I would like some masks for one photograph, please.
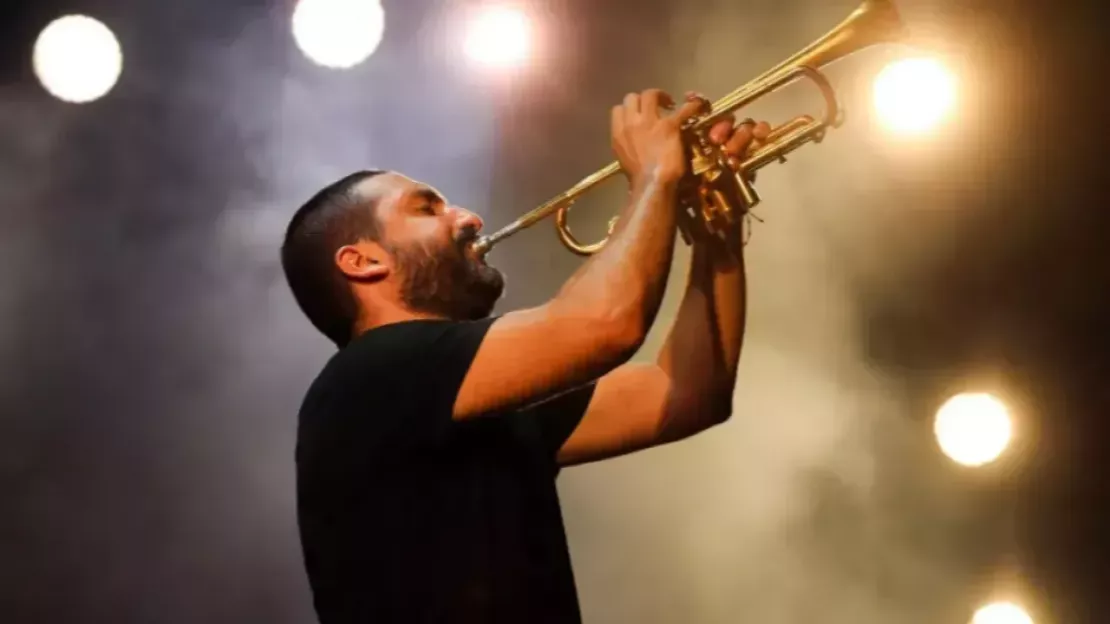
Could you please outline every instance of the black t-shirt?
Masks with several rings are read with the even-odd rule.
[[[321,624],[424,622],[537,624],[579,622],[580,616],[555,482],[558,470],[554,455],[582,417],[593,391],[592,384],[523,410],[456,422],[451,418],[457,392],[493,319],[471,322],[420,320],[384,326],[367,332],[337,353],[313,383],[301,408],[296,452],[299,524],[305,562]]]

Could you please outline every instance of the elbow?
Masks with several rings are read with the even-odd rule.
[[[733,402],[734,386],[731,384],[723,384],[711,394],[712,399],[709,408],[709,419],[712,425],[723,424],[732,418],[733,408]]]
[[[651,325],[638,310],[628,311],[616,311],[612,313],[603,315],[597,323],[599,328],[598,334],[601,338],[599,346],[614,364],[619,365],[631,359],[641,348],[645,342]]]

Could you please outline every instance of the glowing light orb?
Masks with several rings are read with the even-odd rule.
[[[1034,624],[1032,619],[1023,609],[1016,605],[1011,603],[995,603],[983,607],[978,610],[974,616],[971,624]]]
[[[122,52],[119,42],[111,30],[101,22],[85,15],[65,15],[48,24],[39,35],[33,47],[32,63],[34,72],[42,85],[50,94],[61,100],[72,103],[87,103],[105,96],[116,84],[122,72]]]
[[[385,25],[384,10],[378,0],[299,0],[294,10],[292,18],[292,31],[295,42],[306,57],[319,65],[334,69],[348,69],[362,63],[376,51],[383,37]]]
[[[935,434],[942,451],[956,462],[968,466],[979,466],[995,460],[1005,449],[1011,440],[1012,424],[1007,408],[998,400],[989,394],[958,394],[944,404],[937,413],[934,425]]]
[[[915,58],[893,62],[883,69],[875,79],[874,88],[874,104],[879,117],[886,127],[897,132],[909,134],[919,134],[935,128],[956,103],[956,77],[936,60],[924,58]]]
[[[526,15],[519,11],[508,7],[490,7],[472,17],[467,31],[464,47],[466,55],[473,61],[483,66],[505,68],[519,66],[528,59],[531,51],[531,25]]]

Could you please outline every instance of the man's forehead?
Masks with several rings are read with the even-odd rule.
[[[388,172],[364,180],[355,187],[359,195],[369,200],[388,200],[397,201],[412,196],[426,196],[433,198],[442,199],[442,195],[435,189],[426,184],[412,179],[399,173]]]

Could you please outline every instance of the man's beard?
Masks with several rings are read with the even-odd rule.
[[[391,249],[402,284],[401,296],[403,301],[411,310],[457,320],[475,320],[488,317],[503,291],[504,279],[499,271],[466,254],[467,247],[477,237],[474,230],[464,230],[452,244],[441,250],[431,250],[417,246]]]

